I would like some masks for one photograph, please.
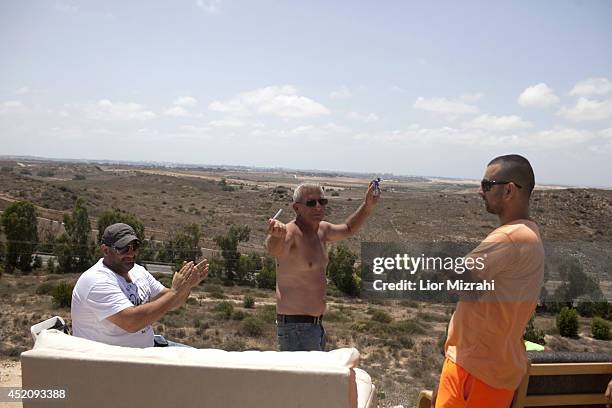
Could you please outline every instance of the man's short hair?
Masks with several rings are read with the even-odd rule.
[[[531,164],[527,159],[520,155],[514,154],[499,156],[489,162],[487,166],[496,165],[500,165],[500,170],[497,176],[505,181],[511,181],[519,185],[530,195],[535,185],[535,176]]]
[[[311,193],[318,193],[322,196],[324,196],[324,191],[323,187],[319,184],[313,183],[303,183],[298,186],[295,190],[293,196],[293,203],[301,202],[304,196],[305,195]]]

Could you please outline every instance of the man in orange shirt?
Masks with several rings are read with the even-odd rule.
[[[508,407],[527,367],[527,358],[523,340],[524,329],[535,309],[543,281],[544,269],[544,251],[537,225],[529,217],[529,199],[535,183],[533,170],[527,159],[518,155],[508,155],[495,158],[487,166],[479,193],[484,200],[487,211],[498,216],[501,226],[495,230],[475,249],[466,258],[483,258],[485,267],[480,270],[473,269],[457,278],[475,280],[495,280],[495,289],[474,299],[461,298],[449,324],[448,336],[445,346],[445,359],[437,392],[433,399],[436,408],[487,408]]]

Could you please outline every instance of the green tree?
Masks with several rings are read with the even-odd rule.
[[[604,297],[598,283],[593,277],[586,274],[583,269],[582,265],[575,258],[571,258],[559,267],[559,273],[563,283],[556,289],[555,294],[557,298],[569,302],[576,301],[581,295],[586,295],[592,299],[600,299]]]
[[[354,266],[358,256],[352,252],[344,245],[341,244],[331,249],[329,253],[329,263],[327,269],[328,276],[334,285],[342,292],[351,296],[358,296],[360,292],[360,286],[361,280],[358,271]]]
[[[237,249],[239,242],[248,242],[250,235],[250,229],[247,225],[241,226],[231,225],[227,234],[218,236],[214,239],[216,243],[221,249],[222,256],[224,260],[224,270],[226,279],[232,282],[236,280],[240,255]]]
[[[237,280],[240,284],[249,285],[253,285],[255,282],[255,276],[257,272],[262,269],[262,263],[260,255],[255,253],[248,255],[240,255],[236,276]]]
[[[276,264],[274,258],[267,255],[264,259],[261,271],[256,274],[256,279],[257,287],[261,288],[270,289],[275,289],[276,285]]]
[[[13,203],[7,207],[2,216],[2,224],[6,237],[5,255],[4,259],[6,272],[11,272],[15,267],[24,272],[29,272],[32,268],[32,255],[37,247],[38,241],[36,210],[32,203],[25,201]]]
[[[182,225],[170,240],[166,242],[158,257],[161,261],[173,263],[179,268],[182,262],[192,260],[196,261],[202,254],[199,242],[201,235],[200,227],[196,224]]]
[[[75,201],[75,206],[71,215],[64,215],[64,225],[66,232],[57,239],[56,250],[56,254],[60,271],[66,273],[83,272],[91,266],[94,260],[95,246],[92,236],[91,227],[85,201],[82,197]]]
[[[130,225],[135,231],[137,236],[141,242],[144,242],[145,236],[145,229],[144,225],[140,219],[134,215],[117,209],[113,209],[105,212],[98,218],[97,223],[98,232],[97,239],[98,243],[101,244],[101,240],[104,230],[110,225],[117,223],[124,223]]]

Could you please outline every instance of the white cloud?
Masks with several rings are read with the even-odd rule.
[[[412,146],[416,145],[431,146],[460,146],[471,149],[510,148],[533,150],[548,149],[562,149],[571,146],[575,148],[582,147],[588,149],[595,145],[610,143],[607,131],[595,131],[563,127],[557,127],[550,129],[536,131],[516,130],[492,130],[477,128],[461,128],[448,126],[433,128],[425,128],[418,125],[412,125],[405,128],[377,134],[361,134],[352,138],[362,141],[368,141],[390,145]]]
[[[188,107],[195,106],[197,103],[197,99],[194,98],[190,96],[184,96],[177,98],[173,103],[174,105]]]
[[[197,0],[196,3],[197,7],[201,9],[210,14],[217,14],[221,11],[220,7],[221,1],[219,0]]]
[[[278,116],[284,118],[298,118],[313,117],[330,114],[329,110],[321,104],[309,98],[298,95],[295,87],[288,85],[282,86],[273,86],[261,88],[242,93],[233,98],[223,101],[215,101],[209,104],[209,109],[214,111],[239,115],[268,114]]]
[[[179,128],[182,132],[202,134],[207,132],[211,129],[205,126],[204,127],[191,125],[184,125]]]
[[[414,104],[414,108],[438,113],[453,114],[471,114],[478,113],[478,109],[476,106],[470,105],[459,100],[453,100],[442,97],[426,98],[418,97]]]
[[[350,89],[346,86],[342,86],[342,87],[338,89],[331,92],[330,91],[329,97],[332,99],[347,99],[351,97],[352,97],[352,93]]]
[[[148,110],[142,105],[131,102],[112,102],[107,99],[102,99],[95,103],[89,103],[81,105],[74,105],[74,107],[87,117],[96,120],[122,121],[137,120],[148,120],[156,117],[155,113]]]
[[[225,119],[217,120],[209,122],[208,125],[213,127],[222,128],[233,128],[244,127],[245,123],[242,121],[238,119],[232,118],[227,118]]]
[[[479,101],[484,96],[483,93],[465,93],[460,96],[460,100],[461,100],[468,103],[473,103]]]
[[[483,114],[469,121],[464,123],[464,128],[481,129],[492,131],[504,131],[528,128],[532,126],[531,123],[523,120],[518,116],[513,115],[509,116],[496,116]]]
[[[374,113],[360,113],[352,111],[347,114],[348,117],[354,120],[356,120],[365,123],[370,123],[378,121],[379,117]]]
[[[24,110],[25,108],[22,102],[21,101],[11,100],[12,101],[8,101],[0,103],[0,114],[6,114],[20,112]]]
[[[534,147],[559,148],[567,145],[585,143],[600,136],[597,132],[573,128],[557,127],[555,128],[546,130],[542,130],[530,135],[528,144],[530,144]]]
[[[542,109],[551,106],[559,102],[559,98],[554,94],[553,90],[544,83],[539,83],[539,84],[526,88],[520,95],[518,99],[519,104],[524,107]]]
[[[343,133],[351,131],[346,127],[330,122],[321,128],[324,130],[336,133]]]
[[[249,132],[249,135],[257,138],[258,143],[273,144],[281,140],[287,141],[294,139],[299,139],[299,141],[320,142],[324,140],[334,141],[339,136],[345,135],[349,133],[350,129],[331,122],[324,125],[311,125],[309,124],[286,128],[265,128],[259,127]]]
[[[176,117],[189,117],[192,115],[186,109],[181,106],[175,106],[173,107],[168,109],[163,113],[166,115]]]
[[[29,87],[25,86],[25,87],[18,88],[14,93],[17,95],[23,95],[29,93],[30,91]]]
[[[612,101],[609,100],[601,101],[590,100],[581,96],[573,108],[562,107],[559,111],[558,114],[568,119],[575,121],[604,120],[603,119],[612,118]]]
[[[79,10],[77,6],[71,4],[63,3],[56,3],[54,7],[55,7],[55,9],[61,12],[68,14],[74,14],[78,12]]]
[[[569,93],[569,95],[585,96],[602,95],[612,92],[612,83],[606,78],[603,77],[599,78],[589,78],[585,80],[578,82],[572,89]]]

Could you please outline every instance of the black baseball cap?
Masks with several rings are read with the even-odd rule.
[[[140,242],[134,230],[130,225],[123,223],[116,223],[107,227],[104,231],[102,238],[102,243],[112,247],[121,248],[125,247],[131,242],[136,240],[136,241]]]

